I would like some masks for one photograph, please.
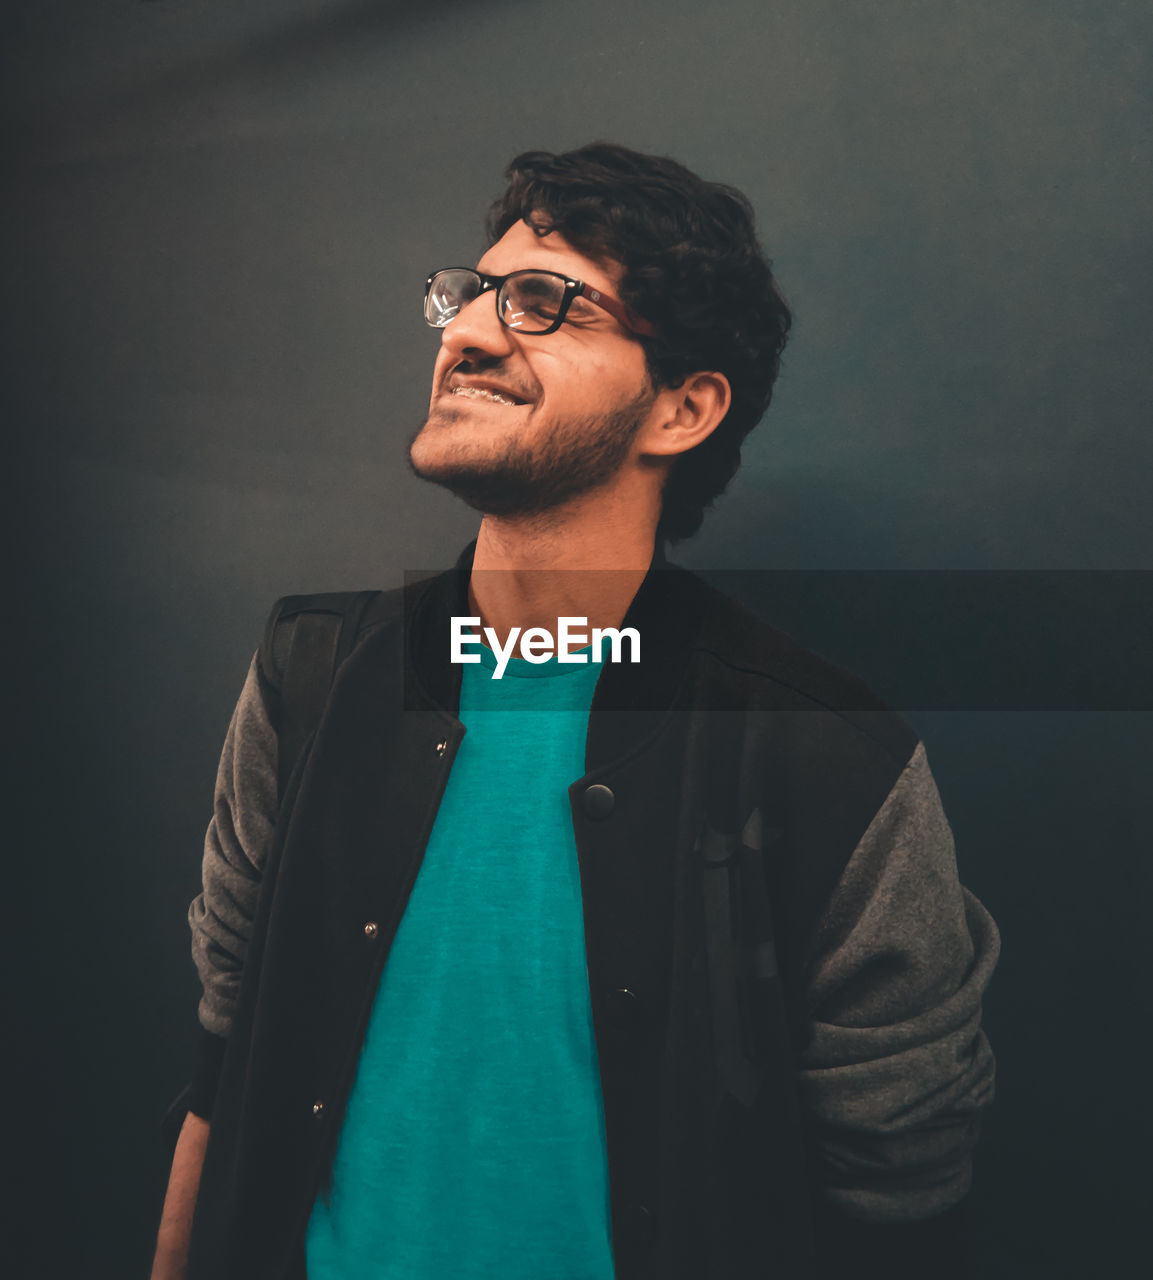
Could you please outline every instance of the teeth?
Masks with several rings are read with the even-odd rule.
[[[477,387],[459,385],[453,388],[452,394],[474,399],[481,398],[491,400],[501,404],[512,406],[516,403],[501,394]]]

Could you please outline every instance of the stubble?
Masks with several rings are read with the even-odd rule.
[[[428,422],[412,434],[408,446],[408,466],[417,477],[446,488],[471,507],[484,515],[503,516],[530,515],[548,511],[608,483],[619,471],[654,399],[652,392],[646,389],[635,400],[605,415],[565,421],[530,444],[512,437],[499,452],[485,458],[451,459],[420,468],[413,462],[412,447]]]

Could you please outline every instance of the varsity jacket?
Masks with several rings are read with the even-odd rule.
[[[802,1280],[844,1268],[889,1279],[963,1274],[961,1222],[982,1111],[993,1097],[993,1055],[980,1026],[981,998],[999,952],[996,925],[977,899],[959,884],[951,834],[917,733],[859,681],[801,647],[657,552],[622,624],[641,635],[641,662],[604,663],[589,713],[584,772],[568,789],[579,868],[591,1004],[605,1115],[614,1264],[619,1280]],[[338,671],[320,721],[277,803],[278,657],[262,646],[229,726],[205,848],[203,890],[190,907],[194,954],[203,982],[201,1060],[187,1105],[212,1121],[191,1236],[190,1280],[301,1280],[304,1232],[317,1190],[326,1181],[375,992],[466,727],[458,718],[460,667],[450,660],[450,617],[467,615],[473,542],[450,571],[379,596],[370,627]]]

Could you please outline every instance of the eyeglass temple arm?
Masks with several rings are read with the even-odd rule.
[[[579,291],[580,295],[604,309],[628,329],[644,336],[655,337],[656,330],[652,325],[623,304],[584,283]]]

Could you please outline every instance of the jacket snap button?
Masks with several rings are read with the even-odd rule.
[[[615,804],[615,797],[613,792],[609,787],[602,784],[594,784],[586,788],[582,796],[582,806],[589,819],[602,820],[608,817],[613,811]]]
[[[627,988],[606,990],[604,1002],[605,1013],[611,1024],[620,1028],[630,1028],[637,1025],[641,1016],[640,1002],[635,992]]]
[[[369,921],[364,926],[364,932],[367,938],[374,938],[378,935],[379,927],[375,921]]]
[[[655,1218],[648,1205],[637,1201],[623,1206],[620,1219],[622,1245],[631,1252],[640,1252],[649,1250],[655,1244],[658,1232]]]
[[[324,1104],[323,1100],[317,1100],[313,1105],[312,1110],[313,1116],[318,1116],[323,1112],[325,1104]]]
[[[438,756],[444,756],[447,750],[448,745],[447,740],[441,740],[436,745],[436,752]]]

